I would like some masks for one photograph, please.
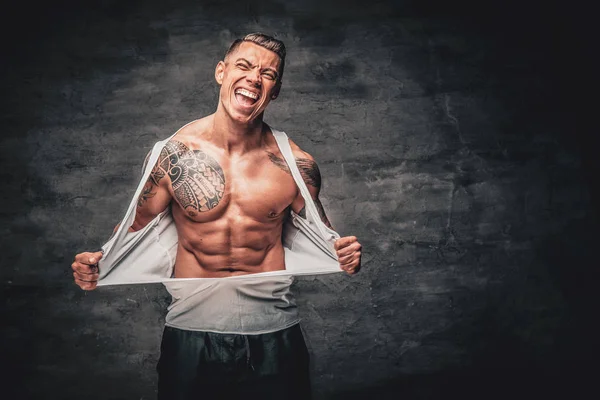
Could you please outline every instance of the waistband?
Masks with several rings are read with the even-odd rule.
[[[291,288],[294,278],[290,276],[278,276],[276,277],[262,277],[243,279],[217,279],[206,282],[191,281],[183,282],[171,281],[164,284],[172,298],[165,321],[165,325],[182,330],[199,331],[229,334],[260,334],[278,331],[292,326],[300,321],[295,300]]]

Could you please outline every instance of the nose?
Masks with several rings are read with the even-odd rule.
[[[258,68],[254,68],[247,72],[246,81],[255,87],[259,88],[261,85],[261,77],[260,72]]]

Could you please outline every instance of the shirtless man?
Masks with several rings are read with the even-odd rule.
[[[224,277],[285,269],[282,235],[282,226],[291,209],[302,216],[304,202],[268,126],[263,121],[263,114],[269,103],[277,98],[281,87],[285,58],[285,48],[282,42],[262,34],[251,34],[236,40],[216,67],[215,78],[221,89],[216,112],[184,127],[164,147],[139,200],[134,223],[128,230],[137,232],[170,205],[179,237],[174,273],[175,278]],[[297,323],[291,327],[261,334],[245,335],[165,329],[159,365],[159,399],[187,399],[200,394],[217,397],[238,395],[246,398],[309,398],[308,361],[305,345]],[[228,342],[227,350],[245,354],[235,346],[242,346],[258,360],[241,379],[239,372],[231,372],[231,380],[227,367],[220,372],[224,376],[209,375],[213,369],[201,373],[199,365],[213,352],[223,352],[223,348],[204,351],[204,356],[197,356],[210,346],[210,342]],[[320,172],[312,156],[290,143],[298,166],[325,225],[330,226],[318,197],[321,183]],[[97,263],[102,257],[102,252],[85,252],[76,255],[72,266],[75,283],[84,290],[94,290],[98,279]],[[361,246],[354,236],[339,238],[334,245],[341,268],[351,275],[359,271],[361,263]],[[187,378],[190,368],[200,375]],[[270,360],[285,360],[276,366]],[[231,365],[238,363],[234,357]]]

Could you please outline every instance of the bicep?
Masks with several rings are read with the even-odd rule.
[[[159,214],[167,208],[172,198],[168,188],[168,179],[165,172],[157,162],[144,186],[140,195],[138,198],[134,223],[130,228],[130,231],[136,231],[144,227]]]
[[[327,217],[322,204],[319,198],[319,194],[321,189],[321,174],[317,164],[311,156],[307,155],[307,157],[296,157],[296,163],[303,179],[313,200],[321,219],[325,225],[331,228],[331,225]],[[302,198],[301,204],[304,209],[304,201]],[[299,196],[301,198],[300,193]]]
[[[332,228],[331,224],[327,216],[323,206],[319,198],[320,187],[318,188],[313,187],[307,184],[310,193],[314,203],[317,209],[318,214],[322,221],[327,227]]]

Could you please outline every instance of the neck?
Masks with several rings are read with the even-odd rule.
[[[242,154],[257,148],[261,146],[262,140],[263,124],[263,114],[261,114],[253,120],[245,122],[237,121],[233,120],[226,111],[218,107],[213,119],[213,124],[214,142],[231,154],[235,153]]]

